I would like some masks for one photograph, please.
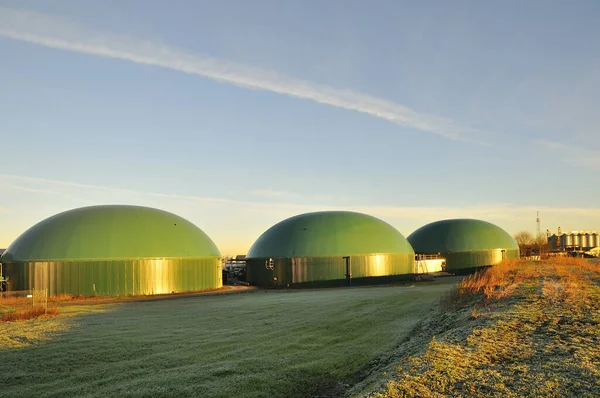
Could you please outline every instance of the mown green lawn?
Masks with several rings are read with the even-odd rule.
[[[435,307],[441,295],[457,283],[455,278],[407,286],[360,287],[316,290],[274,291],[230,295],[182,298],[171,300],[64,308],[60,317],[0,324],[0,373],[2,380],[0,395],[13,397],[48,396],[106,397],[179,396],[232,397],[302,397],[320,394],[349,379],[372,361],[407,337],[414,325]]]

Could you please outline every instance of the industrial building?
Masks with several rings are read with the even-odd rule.
[[[418,255],[438,255],[446,259],[446,271],[453,273],[462,273],[469,272],[478,267],[489,266],[510,258],[519,258],[519,248],[517,243],[509,233],[494,224],[484,221],[472,219],[450,219],[430,223],[418,229],[408,236],[408,240]]]
[[[560,227],[558,229],[558,233],[552,234],[547,230],[547,235],[548,243],[553,251],[565,252],[588,251],[600,246],[600,235],[595,231],[575,231],[563,233]]]
[[[360,213],[341,211],[324,211],[298,215],[282,221],[270,228],[259,237],[250,249],[246,257],[247,271],[247,279],[250,284],[270,287],[285,286],[343,284],[364,283],[402,278],[415,273],[415,253],[404,236],[390,225],[374,217]]]
[[[84,207],[67,211],[45,219],[27,230],[12,243],[0,258],[8,290],[48,289],[49,295],[96,296],[147,295],[196,291],[222,287],[222,281],[220,252],[210,238],[194,224],[176,215],[160,210],[145,207],[118,205]]]

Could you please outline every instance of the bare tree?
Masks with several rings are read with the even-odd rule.
[[[535,240],[534,235],[527,231],[520,231],[514,235],[514,238],[519,246],[526,246],[534,244]]]
[[[534,241],[532,242],[536,245],[541,246],[546,246],[548,243],[548,239],[546,235],[542,233],[541,233],[534,237]]]
[[[549,250],[546,236],[542,234],[535,236],[531,233],[527,231],[520,231],[514,235],[514,239],[515,239],[518,245],[520,250],[521,256],[525,257],[530,256],[536,256],[541,255]]]

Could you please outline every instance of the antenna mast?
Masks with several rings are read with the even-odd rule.
[[[537,226],[537,236],[540,236],[541,232],[540,225],[540,220],[539,211],[537,211],[537,216],[536,220]]]

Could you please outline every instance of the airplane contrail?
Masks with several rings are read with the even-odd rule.
[[[363,113],[386,120],[401,126],[437,135],[452,140],[483,144],[490,133],[460,125],[449,119],[434,115],[418,112],[406,106],[384,99],[346,89],[341,89],[294,78],[280,74],[274,71],[240,64],[125,35],[94,31],[78,25],[67,19],[31,11],[0,7],[0,37],[31,43],[51,48],[94,55],[161,67],[247,88],[267,91],[298,98],[310,100],[323,104]]]

